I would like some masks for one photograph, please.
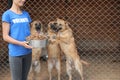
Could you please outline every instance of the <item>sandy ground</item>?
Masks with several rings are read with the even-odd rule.
[[[91,58],[84,57],[84,59],[85,59],[91,64],[88,66],[83,65],[84,69],[84,76],[85,80],[120,80],[120,62],[118,61],[119,62],[113,61],[109,61],[111,60],[107,58],[103,58],[103,57],[98,59],[98,58],[97,56],[97,61],[95,57],[89,57]],[[41,61],[41,70],[40,74],[37,74],[37,80],[49,80],[47,69],[47,63],[43,61]],[[62,61],[62,69],[61,80],[68,80],[68,75],[66,73],[66,68],[65,61]],[[0,75],[0,80],[11,80],[10,76],[9,71],[7,73],[9,74]],[[76,71],[73,71],[73,80],[80,80],[80,77]],[[53,69],[53,75],[52,80],[57,80],[57,74],[55,69]],[[32,80],[31,77],[30,73],[29,76],[28,80]]]

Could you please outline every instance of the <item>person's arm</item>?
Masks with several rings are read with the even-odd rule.
[[[10,24],[6,22],[2,22],[2,26],[3,38],[6,42],[19,45],[24,46],[26,48],[33,48],[31,46],[27,45],[27,42],[25,41],[20,41],[16,40],[9,36],[10,26]]]

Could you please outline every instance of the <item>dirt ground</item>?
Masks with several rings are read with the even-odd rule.
[[[47,69],[47,62],[43,61],[41,61],[41,70],[40,74],[37,74],[37,80],[49,80],[49,77]],[[57,80],[57,70],[54,68],[52,72],[52,76],[53,80]],[[65,61],[63,62],[64,64],[60,65],[62,66],[62,72],[61,76],[63,76],[63,77],[66,76],[65,67],[65,65],[64,65],[65,63]],[[33,80],[31,78],[31,74],[29,74],[29,79],[27,80]],[[63,80],[65,79],[60,79]],[[63,71],[63,69],[64,69],[64,70]],[[64,74],[65,75],[63,75],[63,74]]]
[[[109,58],[103,57],[97,57],[97,59],[94,57],[84,57],[84,60],[88,61],[91,64],[88,66],[83,65],[84,76],[84,80],[120,80],[120,61],[109,61],[111,60],[110,56]],[[47,62],[43,61],[41,61],[41,70],[40,74],[37,74],[37,80],[49,80],[47,69]],[[66,73],[66,68],[65,61],[62,61],[62,67],[61,71],[62,69],[61,76],[61,80],[68,80],[68,75]],[[10,75],[8,70],[7,74],[2,75],[2,77],[0,74],[0,80],[11,80]],[[79,75],[74,69],[73,72],[73,80],[81,80]],[[52,80],[57,80],[57,74],[55,69],[53,69],[53,75]],[[29,76],[28,80],[32,80],[31,77],[30,73]]]
[[[47,69],[47,62],[45,61],[41,61],[41,69],[40,74],[37,74],[37,80],[49,80],[49,77]],[[65,61],[63,61],[61,65],[62,69],[60,70],[62,71],[61,74],[62,72],[61,76],[61,80],[68,80],[68,75],[66,73],[66,68]],[[9,71],[8,74],[4,74],[3,76],[0,76],[0,80],[11,80]],[[57,70],[54,68],[52,72],[52,80],[57,80]],[[31,73],[29,73],[29,75],[28,80],[32,80]],[[75,77],[80,78],[78,76]]]

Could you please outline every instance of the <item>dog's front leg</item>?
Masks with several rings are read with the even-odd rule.
[[[70,33],[69,31],[66,33],[60,33],[60,31],[57,35],[57,40],[58,38],[59,42],[64,42],[62,43],[69,44],[71,40],[72,38],[73,40],[72,36],[72,33]]]

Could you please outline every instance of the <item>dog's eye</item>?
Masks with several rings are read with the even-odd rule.
[[[35,23],[35,26],[37,26],[37,23]]]
[[[54,23],[54,25],[57,25],[57,23]]]
[[[61,26],[62,26],[62,24],[58,24]]]

